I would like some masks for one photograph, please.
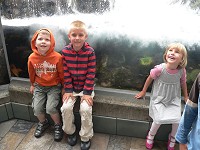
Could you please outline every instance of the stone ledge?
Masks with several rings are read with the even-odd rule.
[[[10,102],[10,97],[8,87],[10,86],[7,84],[5,85],[1,85],[0,88],[0,105],[6,103]]]
[[[126,90],[122,90],[109,88],[95,87],[95,94],[93,110],[93,118],[94,128],[95,132],[106,133],[144,138],[145,138],[147,132],[151,123],[151,119],[148,114],[149,98],[150,93],[147,93],[146,99],[138,100],[133,98],[137,91]],[[1,122],[15,118],[20,119],[32,121],[36,122],[37,118],[33,114],[31,106],[32,100],[32,94],[29,93],[30,84],[29,79],[17,78],[12,78],[10,84],[3,87],[1,87],[0,94],[1,95],[0,100],[0,110],[1,114],[4,114],[0,121]],[[163,140],[167,140],[166,138],[168,134],[172,127],[168,125],[163,125],[159,130],[158,135],[155,139]],[[80,125],[79,107],[79,103],[76,103],[74,108],[75,114],[76,123]],[[135,130],[136,126],[138,128]],[[6,101],[3,99],[6,98]],[[10,101],[7,103],[5,102]]]
[[[95,94],[93,110],[93,114],[102,116],[118,118],[135,120],[146,121],[150,121],[150,119],[148,113],[149,98],[149,94],[148,92],[146,100],[140,100],[134,99],[134,95],[136,94],[134,91],[126,90],[113,89],[109,88],[95,87]],[[32,101],[32,94],[29,93],[30,84],[28,79],[17,78],[13,78],[10,83],[9,87],[10,99],[11,102],[23,104],[27,105],[31,105]],[[75,107],[75,111],[79,112],[78,111],[78,107],[79,108],[78,104],[76,103]]]

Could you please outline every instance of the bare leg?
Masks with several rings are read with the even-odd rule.
[[[55,124],[60,125],[61,123],[61,119],[59,113],[55,113],[57,114],[51,114],[51,117]]]
[[[37,117],[40,123],[42,123],[46,121],[46,118],[45,114],[39,114]]]

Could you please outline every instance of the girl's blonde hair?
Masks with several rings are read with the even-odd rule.
[[[71,30],[76,29],[81,29],[85,31],[86,34],[87,32],[86,31],[86,27],[85,23],[79,20],[75,20],[77,21],[73,21],[70,25],[70,28],[68,33],[72,32],[71,31]]]
[[[182,53],[183,57],[181,62],[178,67],[179,68],[185,68],[187,64],[187,51],[184,45],[180,43],[172,43],[168,45],[163,56],[164,62],[167,62],[166,57],[166,53],[167,55],[168,50],[172,49],[176,49],[179,50],[180,53]]]

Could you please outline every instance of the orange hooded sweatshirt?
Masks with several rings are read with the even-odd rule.
[[[49,31],[50,33],[50,40],[51,42],[50,49],[47,51],[45,56],[41,55],[38,51],[35,45],[35,42],[37,37],[39,33],[42,29],[39,30],[33,35],[31,42],[31,46],[33,53],[29,56],[28,63],[28,71],[31,84],[32,85],[35,83],[40,85],[43,86],[51,86],[58,85],[60,82],[63,86],[63,71],[62,56],[58,52],[54,51],[55,44],[55,40],[53,35],[51,31],[49,29],[43,28],[45,30]]]

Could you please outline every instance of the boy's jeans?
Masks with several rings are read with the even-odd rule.
[[[79,133],[81,140],[82,141],[86,142],[87,141],[93,137],[93,130],[92,113],[92,106],[89,106],[85,100],[83,100],[80,104],[80,108],[79,112],[81,117],[81,129]],[[75,132],[76,128],[74,124],[74,116],[73,111],[74,105],[77,99],[73,100],[71,98],[69,99],[68,99],[67,103],[63,103],[62,107],[61,108],[62,115],[63,121],[63,129],[66,134],[72,134]],[[83,92],[79,92],[81,93],[73,93],[73,96],[77,97],[78,96],[83,96]],[[94,91],[92,94],[92,97],[94,97]]]

